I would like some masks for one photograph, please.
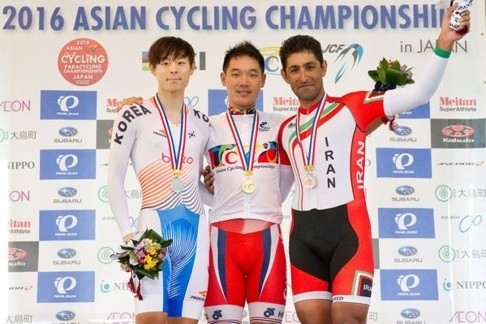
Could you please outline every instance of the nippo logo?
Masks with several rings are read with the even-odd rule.
[[[108,65],[108,56],[106,51],[101,44],[94,40],[86,38],[80,38],[71,41],[62,48],[58,57],[58,67],[59,71],[66,80],[71,83],[78,86],[87,86],[92,85],[99,81],[106,73]]]

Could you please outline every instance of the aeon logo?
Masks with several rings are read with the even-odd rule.
[[[71,95],[67,95],[69,96],[61,96],[57,99],[57,103],[59,107],[59,109],[63,112],[70,112],[70,110],[76,108],[79,104],[79,98],[75,96]]]

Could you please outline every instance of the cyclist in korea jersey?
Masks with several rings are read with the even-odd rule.
[[[428,102],[436,90],[444,73],[453,44],[464,36],[464,30],[456,31],[449,28],[449,18],[458,5],[453,5],[445,14],[436,48],[422,77],[417,83],[396,90],[383,92],[367,91],[352,92],[341,97],[333,97],[325,92],[323,82],[327,66],[322,54],[321,44],[311,36],[299,35],[291,37],[284,41],[280,50],[282,69],[281,74],[299,100],[300,106],[297,113],[283,122],[279,134],[279,142],[282,147],[281,164],[291,164],[295,178],[295,193],[292,203],[292,221],[289,245],[293,298],[299,320],[303,323],[365,323],[370,301],[374,267],[370,223],[364,193],[365,138],[367,130],[375,120],[385,116],[392,116]],[[467,30],[469,26],[469,12],[464,12],[460,21],[461,27]]]
[[[118,113],[114,122],[109,156],[108,187],[110,205],[123,240],[128,241],[148,229],[153,229],[165,239],[173,239],[172,244],[168,248],[162,271],[158,279],[143,278],[140,283],[142,300],[135,298],[136,324],[160,323],[175,320],[179,323],[196,324],[201,316],[208,280],[208,263],[209,243],[207,219],[199,188],[204,150],[209,136],[209,122],[206,116],[184,104],[184,92],[195,69],[195,52],[190,44],[178,37],[161,37],[151,45],[148,56],[151,71],[158,81],[158,87],[155,95],[139,104],[125,105]],[[141,209],[138,216],[136,228],[132,228],[129,218],[129,210],[124,186],[129,160],[132,164],[142,191]]]

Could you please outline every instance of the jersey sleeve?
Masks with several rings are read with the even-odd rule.
[[[126,108],[119,111],[114,121],[112,132],[109,155],[108,170],[108,178],[107,182],[109,202],[114,217],[122,236],[135,231],[131,226],[128,211],[128,205],[124,185],[131,151],[136,138],[136,131],[134,123],[126,123],[123,117],[124,112],[129,108],[125,107]]]
[[[281,198],[283,202],[287,197],[294,184],[294,178],[293,171],[290,165],[282,165],[281,163],[280,168],[280,174],[279,183]]]
[[[293,116],[291,116],[284,120],[280,125],[277,140],[278,143],[279,161],[281,165],[290,165],[290,160],[283,146],[283,132],[285,128],[288,124],[293,118]]]
[[[366,91],[355,91],[347,94],[339,98],[329,98],[329,100],[338,102],[346,106],[350,110],[357,125],[362,131],[366,131],[373,121],[380,117],[384,117],[385,115],[383,104],[384,94],[383,92]]]
[[[386,115],[395,115],[420,106],[428,102],[436,91],[445,72],[448,60],[434,54],[431,58],[420,78],[416,83],[390,91],[387,91],[385,95],[384,102],[385,111]]]

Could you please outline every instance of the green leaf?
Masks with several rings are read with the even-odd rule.
[[[160,243],[161,247],[165,248],[171,245],[173,241],[174,240],[171,239],[163,241]]]
[[[143,234],[141,239],[146,238],[153,240],[153,241],[158,243],[163,247],[167,247],[171,244],[173,240],[172,239],[168,240],[164,240],[157,232],[152,229],[147,229],[144,234]]]
[[[387,71],[385,70],[379,70],[378,72],[379,78],[379,80],[383,83],[388,83],[387,80]]]
[[[382,69],[386,71],[388,68],[388,62],[384,57],[379,63],[378,69]]]
[[[404,85],[406,80],[406,75],[400,71],[394,70],[395,69],[391,69],[387,71],[386,78],[388,84]]]
[[[368,74],[372,79],[372,80],[376,82],[379,81],[378,72],[375,70],[370,70],[369,69]]]
[[[400,70],[400,65],[399,61],[395,61],[390,64],[389,65],[389,69],[398,70]]]
[[[154,274],[153,271],[149,271],[141,267],[141,268],[134,269],[136,273],[142,275],[151,279],[154,279],[156,274],[158,277],[158,272],[157,270]]]

